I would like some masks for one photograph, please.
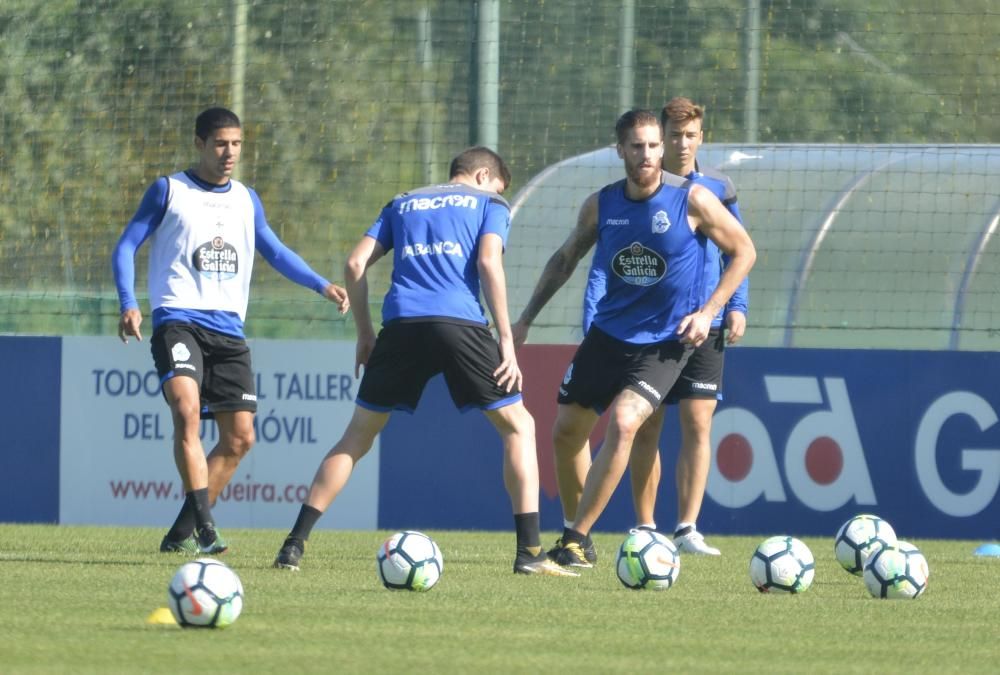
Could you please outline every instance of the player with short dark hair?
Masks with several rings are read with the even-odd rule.
[[[203,111],[196,117],[195,124],[195,136],[205,142],[211,134],[220,129],[235,128],[241,128],[241,122],[238,116],[232,111],[228,109],[220,107],[213,107]]]
[[[650,111],[628,111],[616,122],[617,152],[623,160],[626,178],[603,188],[584,200],[575,230],[549,260],[514,330],[517,344],[522,343],[535,316],[573,272],[580,259],[596,244],[594,265],[604,269],[608,288],[597,304],[594,319],[559,388],[559,405],[553,436],[557,465],[569,466],[583,457],[589,463],[586,442],[602,411],[609,410],[610,418],[605,442],[588,468],[584,465],[586,479],[572,510],[563,507],[567,518],[573,517],[551,554],[556,562],[567,566],[592,567],[586,556],[591,530],[625,471],[636,432],[661,403],[678,379],[693,350],[707,340],[713,320],[752,267],[756,254],[748,234],[710,191],[700,185],[662,171],[663,145],[661,124]],[[708,240],[732,257],[730,263],[707,298],[700,292]],[[557,470],[560,494],[576,496],[578,471]]]
[[[286,277],[336,303],[343,314],[349,307],[346,291],[317,274],[300,256],[286,246],[269,226],[257,192],[231,177],[241,154],[243,137],[239,117],[226,108],[209,108],[196,118],[194,143],[199,159],[195,167],[153,181],[116,245],[112,262],[121,310],[118,335],[125,344],[131,335],[141,342],[142,314],[134,293],[136,251],[149,241],[149,292],[153,325],[151,352],[172,417],[174,458],[184,487],[185,500],[178,517],[161,542],[160,552],[221,553],[228,547],[215,526],[210,508],[256,440],[252,421],[257,407],[254,377],[244,327],[255,251]],[[219,441],[206,458],[199,434],[201,418],[215,418],[219,433]]]
[[[539,528],[539,483],[533,419],[521,401],[522,376],[517,360],[509,321],[502,256],[510,226],[510,207],[500,195],[510,182],[510,171],[499,155],[487,148],[474,146],[453,159],[450,183],[419,188],[394,197],[385,207],[350,255],[344,270],[357,330],[356,375],[365,366],[353,415],[343,435],[322,460],[300,512],[273,563],[276,568],[298,570],[312,527],[347,484],[355,464],[367,453],[393,411],[414,412],[428,379],[442,372],[454,404],[461,410],[480,409],[499,432],[504,446],[504,482],[511,500],[516,532],[515,573],[573,577],[578,575],[551,562],[541,548]],[[394,252],[391,284],[382,306],[383,327],[376,338],[369,310],[366,270],[390,251]],[[480,299],[480,290],[489,308],[500,341],[493,338]]]

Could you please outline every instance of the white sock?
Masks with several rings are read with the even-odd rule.
[[[656,522],[649,522],[647,523],[641,523],[636,525],[636,529],[643,529],[656,530]]]
[[[568,519],[564,517],[564,527],[567,528],[572,528],[574,524],[574,520]]]

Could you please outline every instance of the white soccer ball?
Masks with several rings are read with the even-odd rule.
[[[923,554],[911,543],[904,541],[897,541],[895,545],[882,547],[868,558],[863,574],[865,584],[872,597],[887,599],[910,599],[918,597],[926,590],[929,574],[929,567]]]
[[[848,519],[841,527],[836,536],[834,544],[835,555],[838,561],[845,570],[854,575],[861,575],[866,561],[873,553],[884,546],[890,546],[896,543],[897,538],[893,528],[888,522],[877,516],[869,514],[861,514]]]
[[[622,584],[631,589],[642,589],[665,590],[671,588],[678,578],[680,567],[680,558],[676,547],[668,538],[654,531],[642,530],[632,530],[618,549],[616,564],[617,575]]]
[[[443,558],[440,550],[435,542],[425,534],[414,531],[403,531],[394,534],[386,540],[378,550],[376,560],[379,579],[386,588],[396,590],[425,591],[430,590],[439,580],[443,570]]]
[[[760,592],[801,593],[809,588],[814,579],[815,567],[814,557],[807,545],[800,540],[789,536],[775,536],[762,541],[752,555],[749,567],[749,573],[752,583]]]
[[[177,570],[168,587],[168,605],[177,623],[183,627],[224,628],[235,622],[242,612],[245,595],[241,581],[235,572],[225,564],[213,558],[202,558],[185,563]]]

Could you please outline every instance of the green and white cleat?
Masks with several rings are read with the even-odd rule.
[[[199,552],[202,554],[215,555],[222,554],[228,550],[228,545],[221,535],[213,526],[210,525],[196,532],[196,536]]]
[[[179,541],[170,539],[166,536],[162,539],[159,550],[162,553],[173,553],[185,555],[196,555],[200,553],[199,545],[192,534],[191,536]]]

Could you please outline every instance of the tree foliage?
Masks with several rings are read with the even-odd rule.
[[[60,317],[70,313],[64,296],[113,297],[108,254],[147,185],[158,176],[183,168],[192,160],[193,117],[205,106],[234,104],[235,1],[161,0],[8,0],[0,6],[0,232],[3,254],[0,284],[12,294],[33,292],[53,304],[52,332],[67,330]],[[321,271],[337,279],[345,254],[391,195],[444,174],[449,157],[475,139],[477,3],[466,0],[289,2],[285,0],[249,0],[243,100],[246,142],[240,177],[259,190],[276,231]],[[761,0],[759,140],[767,142],[892,143],[985,143],[999,139],[1000,15],[991,0],[913,0],[891,10],[858,0]],[[622,1],[594,0],[586,5],[548,0],[506,0],[500,4],[500,150],[515,168],[514,190],[551,163],[612,142],[613,121],[620,111]],[[636,0],[633,105],[658,108],[671,96],[682,93],[708,105],[709,141],[746,139],[747,0]],[[257,274],[256,293],[263,301],[303,296],[268,269]],[[429,17],[430,60],[421,61],[421,10]],[[385,275],[376,278],[373,296],[385,285]]]

